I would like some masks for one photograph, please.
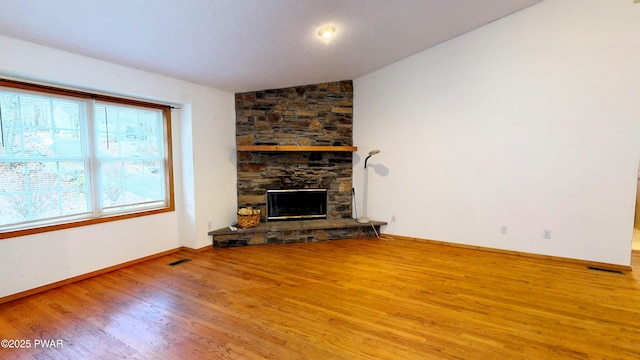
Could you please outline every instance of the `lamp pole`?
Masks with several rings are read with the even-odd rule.
[[[370,219],[367,216],[367,209],[368,203],[367,205],[368,191],[368,177],[367,162],[370,157],[379,153],[381,150],[375,149],[370,151],[364,162],[363,186],[363,216],[358,218],[357,221],[359,223],[369,223]]]

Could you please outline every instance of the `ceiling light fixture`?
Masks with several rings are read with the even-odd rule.
[[[323,38],[329,38],[333,35],[335,31],[335,27],[331,26],[324,26],[319,30],[318,35],[322,37]]]

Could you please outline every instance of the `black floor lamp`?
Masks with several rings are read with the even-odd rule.
[[[368,177],[367,162],[370,157],[379,153],[380,153],[380,149],[375,149],[370,151],[364,162],[364,170],[363,179],[364,177],[363,186],[363,216],[359,217],[357,220],[358,223],[369,223],[370,219],[367,216],[367,208],[368,186]]]

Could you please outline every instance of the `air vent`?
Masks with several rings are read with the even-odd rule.
[[[623,274],[625,273],[619,270],[602,268],[598,267],[588,266],[587,269],[592,270],[605,272],[621,274]]]
[[[191,259],[185,258],[186,259],[181,259],[168,264],[170,266],[174,266],[187,262],[191,261]]]

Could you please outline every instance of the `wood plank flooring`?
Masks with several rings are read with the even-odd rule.
[[[197,253],[181,252],[0,305],[0,339],[22,341],[2,344],[26,348],[0,348],[1,359],[640,359],[640,253],[634,252],[633,271],[622,274],[589,270],[584,266],[445,246],[421,241],[365,239],[310,243],[214,249]],[[185,258],[192,260],[175,266],[167,264]],[[44,347],[43,340],[54,340]]]

